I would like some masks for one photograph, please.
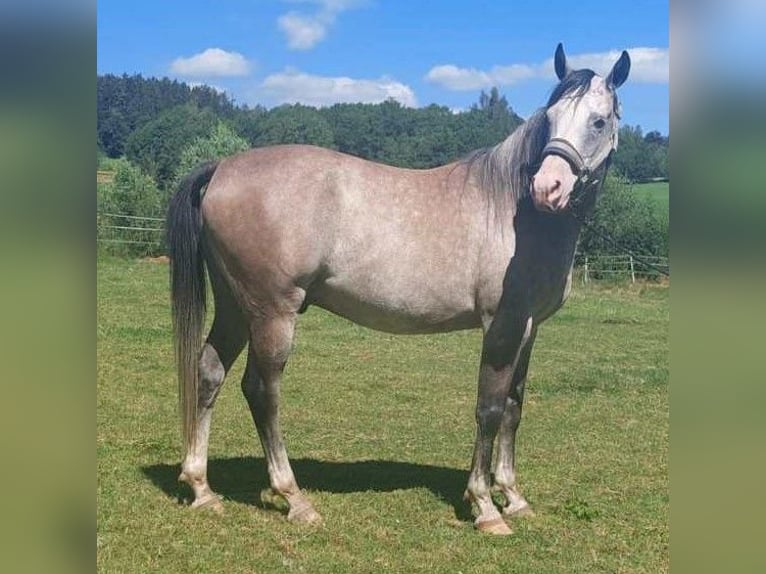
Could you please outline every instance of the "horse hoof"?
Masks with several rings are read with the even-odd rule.
[[[519,507],[514,507],[510,505],[503,508],[503,515],[507,517],[534,517],[535,515],[529,504],[526,503]]]
[[[511,535],[513,532],[501,517],[495,517],[495,518],[479,521],[478,520],[474,523],[477,530],[486,533],[496,535]]]
[[[303,505],[296,508],[291,507],[287,515],[288,521],[298,524],[317,525],[321,524],[322,520],[321,515],[309,504]]]
[[[216,494],[211,494],[195,500],[191,505],[192,509],[201,509],[210,510],[221,516],[224,512],[223,504]]]

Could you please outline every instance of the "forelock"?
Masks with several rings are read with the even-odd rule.
[[[566,76],[554,89],[545,108],[549,108],[554,105],[565,96],[572,97],[579,97],[583,95],[590,89],[591,82],[596,73],[592,70],[588,69],[574,70]]]

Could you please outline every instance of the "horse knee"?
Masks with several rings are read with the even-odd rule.
[[[496,433],[501,424],[504,412],[504,405],[501,401],[497,401],[490,404],[482,404],[478,405],[476,415],[477,423],[481,429],[492,434]],[[494,403],[499,402],[499,404]]]

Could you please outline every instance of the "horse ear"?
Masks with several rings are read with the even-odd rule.
[[[565,55],[562,43],[559,43],[556,48],[554,60],[555,70],[557,77],[562,81],[571,70],[569,66],[566,61],[566,55]]]
[[[618,88],[627,80],[631,65],[631,61],[627,51],[623,51],[622,54],[607,77],[606,84],[613,88]]]

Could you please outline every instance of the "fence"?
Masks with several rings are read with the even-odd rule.
[[[99,213],[98,218],[98,243],[110,250],[121,254],[140,255],[156,255],[166,253],[164,226],[165,220],[161,217],[149,217],[107,213]],[[635,257],[631,255],[589,255],[578,253],[575,257],[575,263],[578,274],[584,283],[596,280],[629,280],[634,283],[639,279],[661,279],[665,273],[669,274],[669,261],[667,257],[649,256]]]
[[[670,269],[668,257],[650,256],[635,257],[631,255],[593,255],[577,254],[576,263],[585,284],[592,280],[607,279],[616,280],[629,278],[633,284],[638,279],[660,279],[665,276],[669,276]]]
[[[165,252],[164,225],[165,219],[161,217],[152,217],[107,213],[98,213],[97,218],[97,242],[113,251],[121,254],[142,255],[154,255]]]

